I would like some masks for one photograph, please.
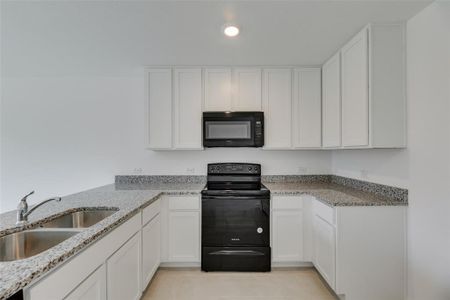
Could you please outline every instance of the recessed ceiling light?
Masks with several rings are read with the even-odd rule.
[[[229,37],[235,37],[240,34],[239,33],[240,31],[238,27],[234,25],[225,25],[223,31],[224,34]]]

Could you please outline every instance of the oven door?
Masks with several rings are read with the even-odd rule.
[[[265,247],[270,246],[270,201],[268,197],[260,198],[253,196],[249,197],[225,196],[208,196],[204,195],[202,198],[202,246],[227,246],[231,247],[240,246],[254,246]]]
[[[203,115],[203,147],[259,147],[263,146],[263,117],[262,112],[205,112]]]

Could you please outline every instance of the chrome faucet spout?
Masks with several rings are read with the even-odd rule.
[[[27,200],[28,196],[32,195],[34,192],[33,190],[32,192],[22,198],[18,206],[17,211],[17,220],[16,225],[24,225],[28,223],[28,216],[39,207],[48,202],[53,201],[59,202],[61,201],[61,197],[54,197],[43,201],[33,207],[32,209],[28,210],[28,204],[26,200]]]
[[[53,201],[60,202],[61,201],[61,197],[55,197],[43,201],[35,206],[27,212],[22,215],[26,218],[35,210],[39,207],[46,203],[51,202],[49,201]]]

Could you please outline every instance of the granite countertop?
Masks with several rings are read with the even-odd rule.
[[[340,185],[335,183],[264,183],[271,192],[272,195],[296,195],[307,194],[315,197],[320,201],[330,206],[384,206],[407,205],[406,201],[399,200],[388,197],[375,194]]]
[[[113,184],[93,189],[64,197],[61,202],[45,204],[30,215],[28,225],[24,227],[15,226],[17,212],[13,211],[0,214],[0,237],[10,233],[37,227],[43,222],[69,210],[77,210],[81,208],[118,208],[117,212],[96,224],[84,230],[61,243],[35,256],[25,259],[8,262],[0,262],[0,300],[6,299],[36,279],[60,265],[95,241],[101,238],[113,229],[135,215],[140,210],[158,199],[162,193],[171,195],[198,194],[205,184],[189,184],[171,183],[158,184]]]
[[[69,210],[78,210],[86,208],[116,208],[118,211],[100,222],[82,231],[54,247],[35,256],[26,259],[9,262],[0,262],[0,300],[5,299],[63,263],[95,241],[99,239],[116,227],[135,215],[140,210],[158,199],[162,194],[175,195],[199,194],[204,186],[204,182],[152,182],[139,181],[135,177],[131,183],[118,181],[114,184],[104,186],[64,197],[60,203],[50,203],[41,207],[31,214],[29,218],[29,225],[22,227],[15,226],[16,216],[16,211],[0,214],[0,237],[10,233],[37,227],[42,223]],[[329,206],[370,206],[393,205],[407,205],[407,201],[394,200],[391,198],[359,190],[339,184],[328,182],[315,183],[295,182],[267,182],[263,183],[271,190],[272,195],[289,195],[310,194]]]

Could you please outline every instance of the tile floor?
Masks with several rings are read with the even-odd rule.
[[[330,292],[320,278],[316,271],[312,268],[303,268],[301,269],[292,269],[274,270],[268,273],[258,273],[202,272],[198,269],[160,269],[147,289],[141,300],[336,300],[335,296]]]

